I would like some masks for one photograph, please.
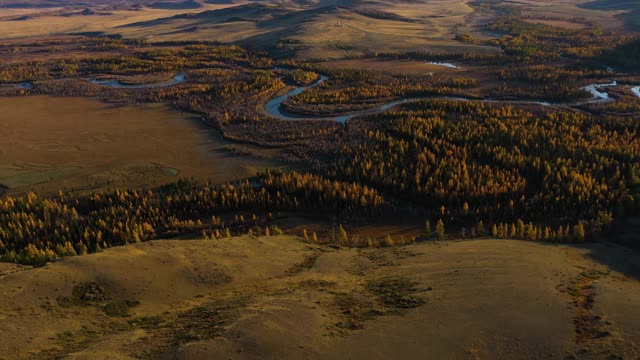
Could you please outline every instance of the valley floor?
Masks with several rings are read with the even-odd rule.
[[[246,236],[219,240],[162,240],[109,249],[97,254],[66,258],[38,269],[0,263],[0,359],[46,358],[101,359],[158,358],[198,359],[317,358],[502,359],[535,358],[637,358],[640,353],[640,283],[637,277],[638,254],[611,244],[592,244],[579,247],[508,240],[484,240],[429,242],[402,247],[375,249],[344,249],[311,244],[290,236],[255,237]]]
[[[283,165],[269,157],[269,150],[260,151],[261,158],[239,155],[229,149],[240,147],[224,140],[218,132],[206,126],[196,116],[184,115],[164,104],[152,104],[121,106],[104,103],[94,99],[74,97],[61,98],[44,96],[0,98],[0,113],[11,113],[12,117],[1,120],[0,137],[7,139],[0,147],[0,184],[6,185],[13,194],[34,191],[43,194],[57,193],[61,189],[84,192],[109,190],[118,187],[151,188],[175,181],[179,178],[192,178],[202,182],[209,180],[218,183],[245,178],[267,168],[276,168]]]

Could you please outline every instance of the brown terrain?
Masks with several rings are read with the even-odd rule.
[[[640,341],[640,284],[638,280],[638,255],[616,245],[595,244],[578,247],[505,240],[445,241],[382,249],[358,249],[332,248],[308,243],[291,236],[254,237],[248,236],[216,240],[163,240],[109,249],[101,253],[63,259],[40,268],[2,264],[0,279],[0,359],[50,358],[89,359],[171,358],[186,359],[228,358],[232,359],[295,358],[322,359],[371,358],[376,359],[401,358],[500,359],[530,358],[635,359],[640,353],[636,344]],[[607,266],[608,258],[617,258],[614,268]]]
[[[403,203],[419,191],[387,202],[394,215],[343,222],[360,239],[375,239],[368,249],[322,244],[291,235],[261,236],[246,235],[204,240],[190,232],[160,232],[177,237],[109,248],[92,254],[59,258],[38,267],[0,262],[0,360],[39,359],[606,359],[640,359],[640,254],[628,248],[608,242],[573,244],[497,239],[421,241],[426,211]],[[186,70],[187,74],[246,72],[246,80],[285,59],[299,65],[309,58],[314,70],[363,69],[395,74],[432,75],[446,79],[469,77],[480,83],[464,92],[468,97],[485,97],[503,83],[492,66],[460,56],[506,53],[496,40],[504,35],[486,31],[487,23],[507,10],[489,7],[490,1],[450,0],[387,1],[295,0],[259,1],[115,1],[0,0],[0,48],[6,69],[14,63],[134,56],[140,43],[100,51],[66,45],[20,50],[26,44],[101,35],[145,40],[145,46],[182,50],[186,41],[236,43],[251,49],[268,50],[275,63],[244,69],[236,58]],[[212,121],[229,115],[222,108],[203,108],[199,116],[179,111],[167,103],[132,104],[137,100],[124,91],[118,105],[87,97],[38,96],[38,75],[28,74],[0,84],[25,96],[0,97],[0,195],[19,196],[32,190],[45,196],[62,191],[85,193],[127,188],[154,188],[185,178],[219,183],[251,177],[268,168],[317,170],[309,157],[291,166],[291,154],[322,149],[334,133],[357,133],[353,128],[332,123],[269,121],[263,102],[294,87],[292,83],[273,88],[268,84],[247,101],[234,103],[228,124]],[[640,2],[619,0],[524,0],[503,2],[520,10],[523,22],[569,29],[600,28],[627,36],[639,32]],[[329,211],[321,216],[313,211],[276,211],[275,218],[288,234],[317,233],[324,242],[330,230],[343,220]],[[168,82],[178,70],[163,62],[162,70],[86,74],[74,79],[76,85],[87,82],[90,76],[135,84]],[[602,236],[626,245],[638,244],[639,218],[619,219]],[[175,90],[174,105],[187,91],[202,91],[209,104],[219,104],[215,86],[208,90],[206,81],[192,78]],[[637,84],[637,74],[630,74],[622,87],[608,89],[612,97],[633,104],[638,100],[629,90]],[[13,222],[38,230],[37,217],[19,205],[10,210]],[[424,53],[443,59],[454,53],[457,69],[428,63]],[[49,242],[47,236],[15,236],[11,247],[18,249],[30,241]],[[241,100],[247,86],[229,81],[229,100]],[[411,245],[376,247],[386,236],[411,240]],[[234,117],[237,109],[257,118],[247,126]],[[597,138],[602,144],[634,138],[621,130],[619,137]],[[536,70],[543,74],[567,64],[551,63]],[[271,207],[247,212],[271,219]],[[582,83],[606,82],[608,73],[595,79],[577,77]],[[35,83],[33,91],[17,88],[22,80]],[[618,185],[591,194],[595,200]],[[397,157],[379,158],[389,164],[402,162]],[[575,226],[565,242],[577,241]],[[506,182],[502,177],[488,178],[490,183]],[[634,201],[631,185],[625,200]],[[287,150],[290,139],[300,142]],[[585,109],[565,108],[576,114]],[[10,232],[23,234],[19,225]],[[281,68],[275,75],[286,78]],[[327,179],[341,178],[336,172]],[[542,107],[528,104],[523,109]]]
[[[149,41],[179,41],[192,40],[234,42],[253,47],[279,48],[292,51],[301,58],[336,58],[380,52],[417,51],[439,53],[472,53],[485,54],[498,52],[495,47],[479,43],[471,43],[455,40],[456,35],[469,34],[478,41],[501,36],[487,33],[484,28],[488,21],[499,14],[487,7],[476,7],[474,2],[467,0],[408,1],[386,2],[371,0],[352,2],[333,0],[308,1],[283,0],[266,3],[261,1],[166,1],[113,4],[108,1],[98,2],[74,2],[61,9],[58,1],[6,1],[0,4],[0,32],[4,40],[55,35],[84,33],[118,35],[127,38],[142,38]],[[573,29],[584,27],[588,21],[607,29],[625,32],[637,32],[637,5],[621,1],[566,0],[562,1],[532,0],[513,2],[507,4],[519,9],[528,22],[551,25]]]
[[[127,106],[116,106],[85,98],[16,97],[12,98],[0,98],[0,113],[13,114],[3,120],[0,135],[4,140],[0,146],[0,182],[14,192],[33,190],[43,193],[56,192],[61,189],[89,191],[95,191],[119,187],[153,187],[176,181],[179,177],[219,183],[255,175],[257,171],[281,166],[277,161],[269,160],[270,150],[261,151],[264,156],[260,159],[236,154],[216,131],[202,124],[198,117],[180,113],[163,104]]]

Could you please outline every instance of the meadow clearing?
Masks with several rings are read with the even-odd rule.
[[[56,192],[61,189],[85,191],[103,190],[118,187],[154,187],[174,181],[180,177],[193,178],[202,181],[210,179],[217,183],[250,176],[267,167],[278,167],[278,162],[232,154],[224,148],[230,143],[223,140],[220,134],[203,124],[197,117],[179,112],[163,104],[116,106],[87,98],[64,98],[40,96],[0,98],[0,113],[11,114],[0,121],[0,135],[4,140],[0,146],[0,184],[4,184],[13,192],[32,190],[42,193]]]

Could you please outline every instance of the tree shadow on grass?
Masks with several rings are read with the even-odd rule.
[[[610,269],[640,281],[640,217],[631,217],[624,220],[616,222],[613,228],[598,241],[581,244],[565,244],[565,245],[579,249],[585,250],[585,257],[606,266]],[[546,244],[560,245],[560,243],[542,243]]]
[[[596,243],[580,245],[575,245],[575,246],[589,250],[589,252],[584,256],[606,266],[612,270],[623,274],[640,281],[640,251],[621,245],[609,242],[604,242],[602,243]]]

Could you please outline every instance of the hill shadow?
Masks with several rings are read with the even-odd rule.
[[[608,11],[623,11],[627,10],[627,12],[616,15],[625,25],[628,30],[638,31],[640,26],[640,1],[634,0],[595,0],[593,1],[577,5],[580,8],[591,10]]]
[[[542,242],[540,243],[552,246],[563,245],[586,251],[585,257],[606,266],[610,269],[640,281],[640,217],[630,217],[614,223],[613,227],[606,235],[602,235],[601,241],[578,244],[554,243]]]
[[[169,24],[174,21],[179,20],[187,20],[191,21],[188,27],[210,24],[208,25],[219,23],[228,22],[228,19],[238,18],[249,19],[256,21],[267,15],[276,16],[289,12],[285,10],[261,4],[246,4],[222,9],[202,11],[198,13],[182,14],[145,21],[129,23],[121,25],[115,28],[134,28],[138,27],[145,28],[156,26]]]
[[[186,0],[181,2],[176,2],[164,1],[154,2],[146,6],[153,9],[174,10],[184,10],[201,8],[202,4],[196,1],[192,0]]]
[[[597,243],[574,246],[585,249],[589,251],[586,255],[588,258],[608,267],[610,269],[640,281],[640,252],[631,248],[621,245],[609,242],[605,242],[601,243]]]

